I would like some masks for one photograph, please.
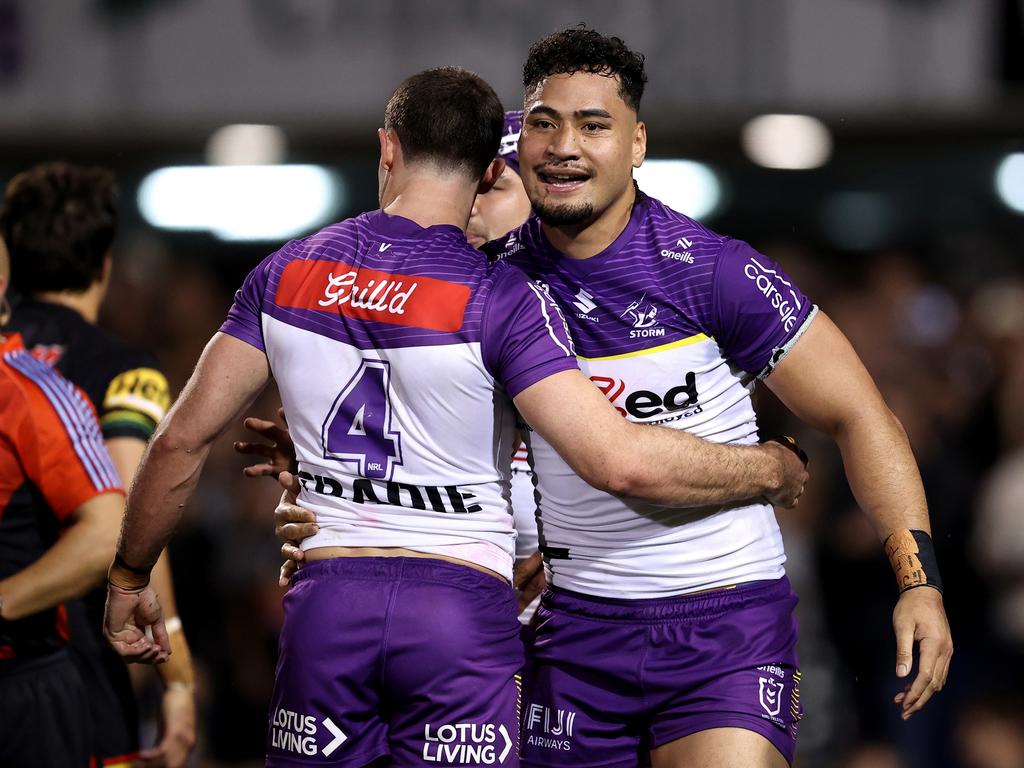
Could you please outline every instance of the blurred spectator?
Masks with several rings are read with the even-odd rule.
[[[1018,697],[1011,698],[995,698],[978,701],[968,707],[958,723],[957,730],[958,752],[963,768],[1021,768],[1024,764],[1024,700]]]

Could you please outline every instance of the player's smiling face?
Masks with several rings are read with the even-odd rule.
[[[630,198],[632,186],[632,168],[641,165],[646,149],[645,127],[619,94],[619,78],[584,72],[549,76],[526,95],[523,130],[520,138],[519,153],[522,179],[534,209],[545,223],[554,226],[586,226],[599,218],[617,201]]]

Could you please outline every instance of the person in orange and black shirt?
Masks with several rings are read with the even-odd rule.
[[[101,584],[116,543],[123,504],[119,478],[105,450],[94,411],[84,394],[26,351],[18,334],[0,335],[0,766],[35,766],[39,768],[86,768],[91,756],[91,722],[86,689],[66,649],[68,630],[63,603]],[[0,239],[0,332],[10,313],[4,296],[8,279],[7,254]]]
[[[23,335],[27,349],[85,391],[98,412],[105,444],[126,488],[130,482],[148,441],[170,404],[169,386],[152,355],[128,348],[96,327],[101,303],[106,295],[112,264],[111,251],[118,220],[115,182],[111,173],[103,168],[85,168],[65,163],[45,163],[19,174],[7,185],[0,214],[0,235],[7,241],[12,261],[14,289],[19,293],[10,327]],[[110,767],[131,764],[135,759],[175,768],[184,764],[195,741],[195,715],[191,655],[174,606],[170,572],[165,552],[154,574],[154,583],[164,602],[174,650],[169,662],[157,667],[165,683],[162,736],[157,747],[139,752],[138,712],[127,668],[101,636],[105,591],[99,590],[69,608],[73,653],[93,701],[96,765]]]

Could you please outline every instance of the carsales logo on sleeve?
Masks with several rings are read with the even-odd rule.
[[[792,284],[782,277],[779,271],[766,267],[752,257],[744,269],[745,276],[754,283],[757,289],[771,304],[778,312],[785,331],[790,332],[796,323],[802,304]]]

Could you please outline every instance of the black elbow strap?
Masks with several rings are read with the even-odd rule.
[[[936,589],[941,593],[943,588],[932,539],[927,532],[919,530],[902,529],[893,533],[886,539],[884,547],[895,575],[900,593],[912,588],[928,586]]]

